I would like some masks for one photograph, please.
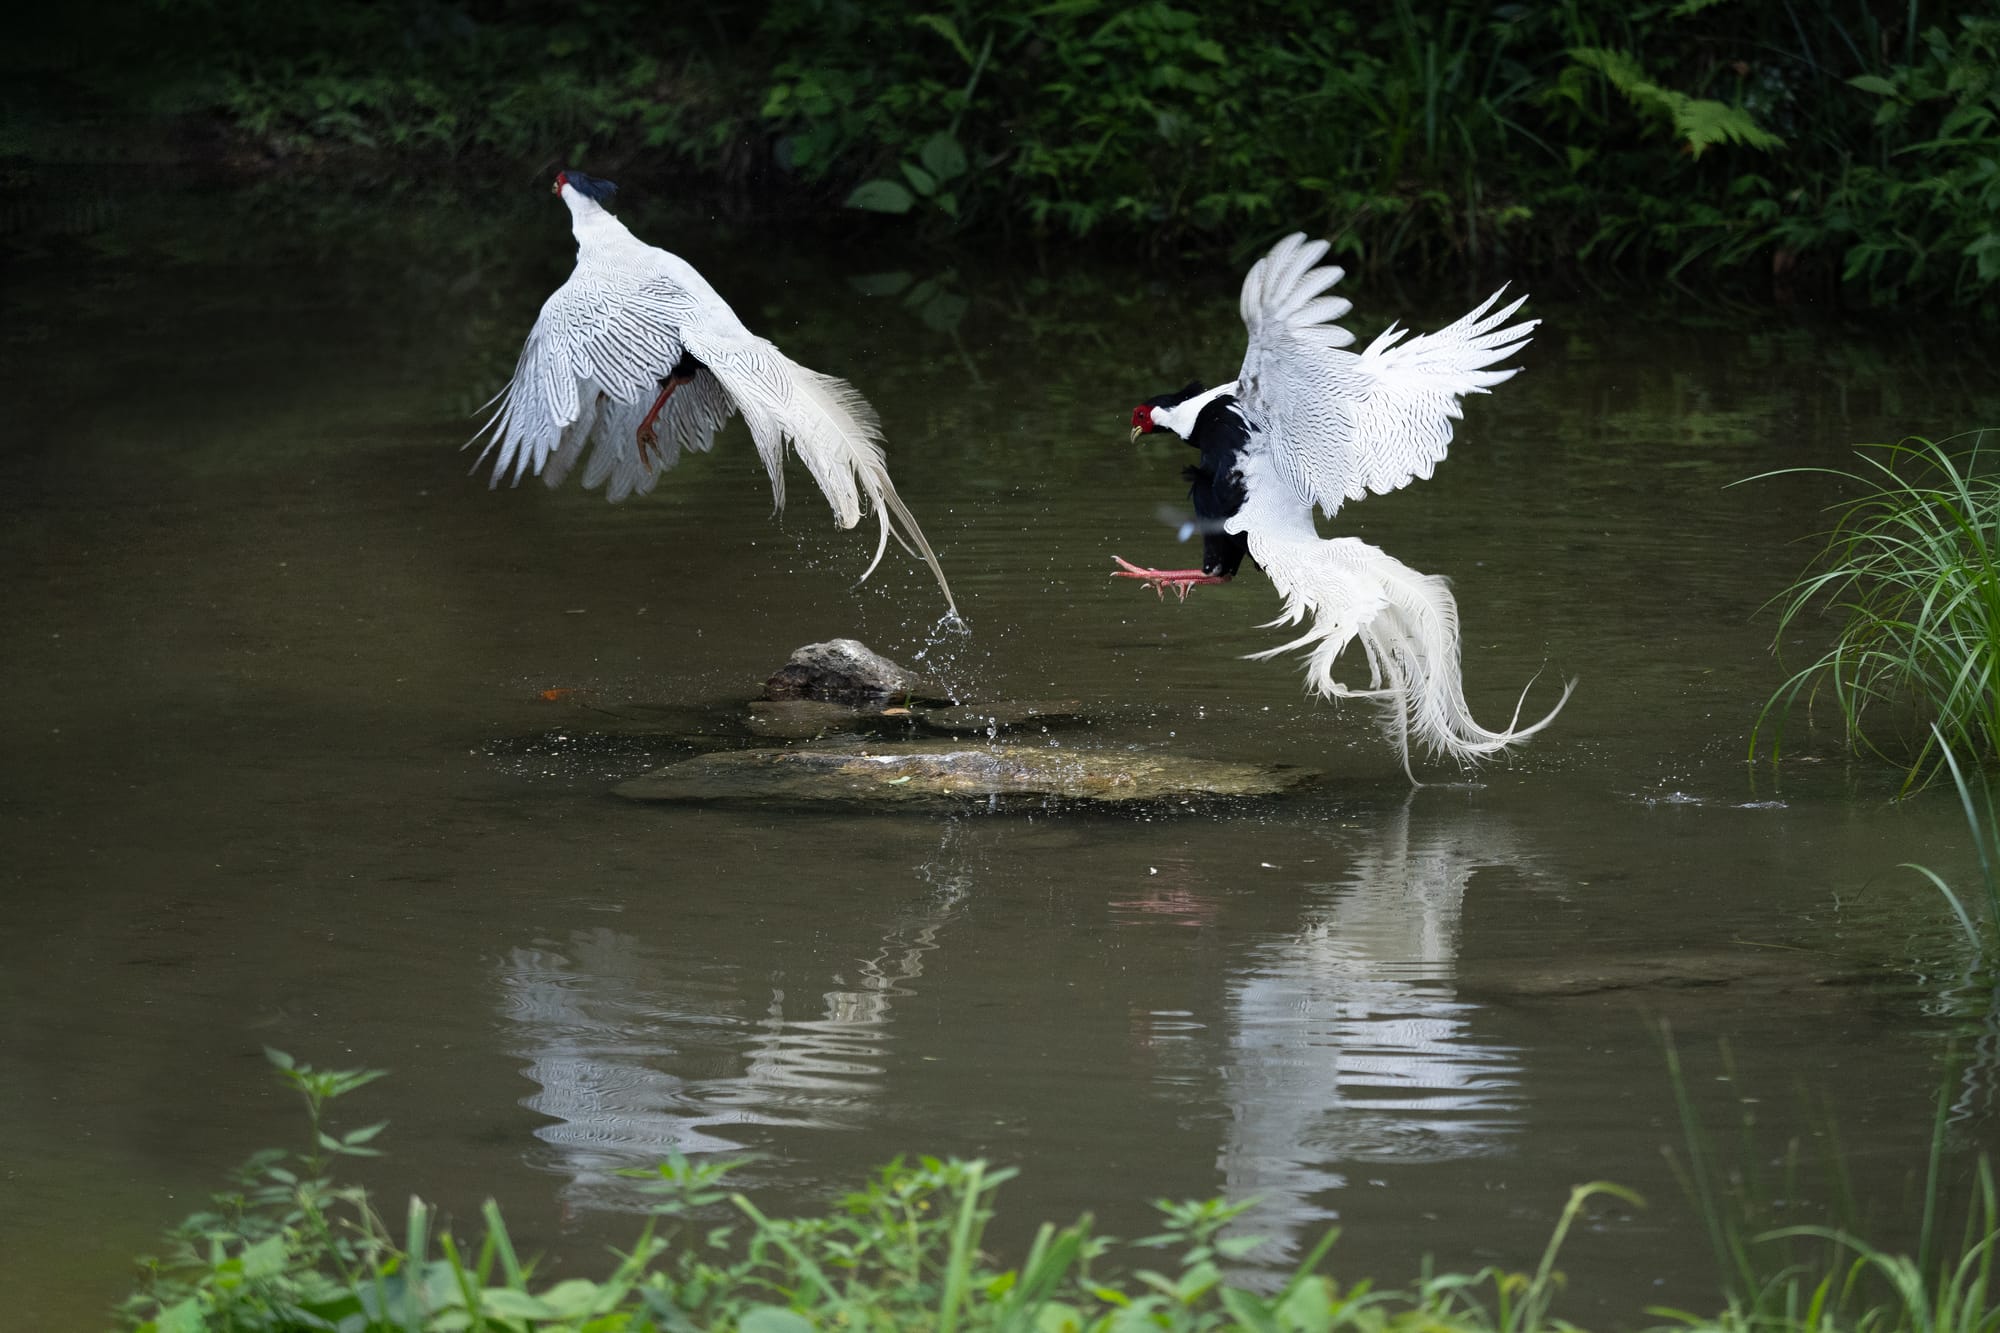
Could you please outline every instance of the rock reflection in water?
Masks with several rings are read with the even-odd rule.
[[[602,928],[575,932],[565,948],[516,948],[501,970],[502,1010],[523,1036],[517,1051],[530,1061],[523,1072],[542,1089],[522,1103],[553,1121],[535,1132],[548,1150],[541,1165],[570,1177],[561,1194],[566,1210],[640,1208],[647,1200],[638,1183],[617,1172],[654,1165],[669,1155],[743,1151],[745,1126],[848,1130],[863,1125],[880,1094],[894,1001],[909,996],[965,888],[963,875],[933,863],[917,869],[933,889],[882,938],[879,950],[859,963],[856,986],[822,992],[815,1017],[789,1018],[787,991],[773,987],[759,1016],[723,969],[696,976],[634,935]],[[945,861],[957,831],[948,825],[939,859]]]
[[[1246,965],[1228,983],[1225,1002],[1232,1026],[1222,1073],[1231,1116],[1219,1157],[1227,1198],[1260,1200],[1236,1226],[1241,1233],[1272,1237],[1264,1259],[1292,1253],[1335,1213],[1319,1197],[1348,1183],[1348,1167],[1371,1162],[1450,1160],[1490,1153],[1518,1126],[1517,1051],[1473,1040],[1469,1025],[1475,1006],[1457,1001],[1453,989],[1463,897],[1470,878],[1481,868],[1522,865],[1523,857],[1505,831],[1474,815],[1425,813],[1420,795],[1370,828],[1370,842],[1351,848],[1347,872],[1312,901],[1301,929],[1251,950]]]

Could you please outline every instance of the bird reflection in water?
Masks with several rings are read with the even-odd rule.
[[[565,945],[514,949],[501,969],[502,1011],[520,1033],[525,1075],[541,1088],[522,1103],[551,1119],[535,1133],[545,1147],[540,1165],[569,1177],[561,1192],[565,1213],[594,1209],[639,1210],[650,1201],[638,1182],[617,1174],[626,1168],[651,1166],[671,1153],[743,1152],[750,1144],[745,1128],[852,1129],[865,1124],[880,1096],[895,1002],[912,995],[941,933],[957,914],[969,877],[952,863],[958,826],[948,824],[938,854],[916,870],[931,888],[881,936],[878,949],[856,963],[851,986],[837,973],[810,1017],[796,1017],[798,999],[772,985],[759,1015],[732,967],[694,964],[633,934],[601,928],[575,931]]]
[[[1317,889],[1297,930],[1252,947],[1238,960],[1224,992],[1227,1034],[1221,1074],[1230,1115],[1218,1159],[1227,1198],[1260,1200],[1236,1225],[1239,1233],[1272,1238],[1260,1260],[1290,1256],[1336,1213],[1323,1196],[1348,1184],[1348,1170],[1363,1163],[1459,1160],[1495,1152],[1520,1121],[1517,1051],[1477,1040],[1470,1024],[1476,1007],[1458,1000],[1453,990],[1464,894],[1476,872],[1490,867],[1529,868],[1509,829],[1465,811],[1424,810],[1422,797],[1369,825],[1368,840],[1346,850],[1346,872]]]

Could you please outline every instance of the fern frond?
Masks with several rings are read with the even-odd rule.
[[[1662,86],[1650,79],[1636,58],[1627,52],[1603,48],[1579,47],[1567,51],[1572,61],[1601,75],[1641,113],[1666,120],[1676,135],[1697,158],[1708,148],[1728,142],[1767,151],[1785,146],[1783,138],[1759,125],[1749,111],[1716,100],[1696,98]]]

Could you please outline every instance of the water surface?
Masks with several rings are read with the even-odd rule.
[[[1162,565],[1190,558],[1154,511],[1180,498],[1178,446],[1125,440],[1130,404],[1192,378],[1224,378],[1241,352],[1231,282],[932,264],[687,220],[650,229],[705,269],[749,321],[807,364],[852,378],[882,412],[897,481],[943,559],[973,633],[941,636],[928,574],[895,554],[859,588],[873,539],[836,531],[801,468],[780,522],[741,426],[632,504],[532,485],[490,492],[455,449],[569,256],[560,210],[526,208],[497,222],[389,211],[286,232],[245,208],[240,244],[164,224],[125,254],[50,245],[9,274],[0,553],[11,572],[0,732],[8,929],[0,935],[0,1277],[30,1323],[85,1327],[125,1285],[125,1262],[254,1147],[296,1139],[301,1123],[258,1052],[395,1071],[353,1100],[352,1122],[388,1117],[390,1161],[361,1175],[471,1216],[489,1194],[552,1273],[595,1272],[644,1203],[618,1171],[678,1151],[759,1154],[741,1177],[767,1208],[808,1207],[898,1153],[978,1154],[1019,1167],[996,1243],[1090,1208],[1112,1232],[1142,1234],[1155,1196],[1251,1195],[1274,1262],[1338,1222],[1341,1271],[1405,1279],[1427,1252],[1444,1264],[1531,1264],[1572,1183],[1608,1177],[1642,1190],[1649,1209],[1603,1208],[1566,1253],[1572,1318],[1625,1321],[1645,1303],[1709,1305],[1715,1280],[1660,1149],[1678,1140],[1656,1024],[1668,1020],[1719,1123],[1753,1109],[1770,1143],[1839,1131],[1863,1194],[1890,1218],[1922,1150],[1946,1035],[1950,937],[1911,859],[1964,879],[1971,861],[1949,798],[1890,803],[1894,776],[1846,763],[1833,736],[1806,730],[1776,773],[1742,763],[1748,725],[1778,680],[1764,605],[1802,564],[1832,488],[1809,478],[1728,484],[1774,468],[1844,463],[1851,443],[2000,422],[2000,397],[1965,339],[1868,324],[1544,301],[1524,374],[1476,403],[1436,479],[1344,510],[1335,525],[1455,581],[1474,708],[1498,721],[1529,678],[1582,681],[1560,721],[1510,762],[1413,791],[1365,711],[1307,701],[1295,665],[1239,660],[1276,642],[1276,598],[1256,573],[1178,605],[1107,577],[1111,553]],[[1093,722],[1046,742],[1312,765],[1328,777],[1307,796],[1181,812],[866,811],[629,805],[614,784],[740,727],[741,705],[797,643],[853,634],[982,698],[1078,698]],[[1434,327],[1484,293],[1414,295],[1349,283],[1363,339],[1394,317]],[[1970,1145],[1993,1132],[1975,1083],[1953,1133]],[[880,277],[937,280],[921,304]]]

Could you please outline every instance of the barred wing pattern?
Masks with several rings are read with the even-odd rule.
[[[1344,349],[1353,336],[1331,322],[1347,313],[1351,303],[1325,293],[1343,275],[1337,267],[1316,267],[1329,247],[1296,234],[1280,241],[1246,278],[1240,302],[1250,341],[1235,391],[1253,429],[1239,462],[1245,500],[1224,526],[1247,535],[1249,550],[1285,601],[1283,614],[1270,625],[1305,626],[1299,637],[1252,658],[1304,650],[1307,687],[1323,697],[1373,701],[1408,773],[1412,744],[1470,766],[1543,730],[1569,700],[1572,681],[1546,716],[1524,724],[1519,703],[1505,728],[1489,729],[1473,717],[1463,691],[1458,607],[1445,578],[1423,574],[1357,538],[1322,539],[1313,520],[1315,505],[1331,516],[1344,501],[1392,491],[1429,474],[1446,453],[1463,394],[1486,391],[1517,372],[1487,368],[1521,348],[1539,321],[1506,325],[1525,297],[1496,310],[1500,292],[1442,331],[1413,338],[1393,326],[1358,355]],[[1333,676],[1336,660],[1358,642],[1370,674],[1367,688],[1353,688]]]
[[[559,185],[573,214],[580,252],[573,275],[545,303],[495,411],[476,437],[491,434],[479,460],[493,459],[492,485],[533,472],[557,486],[590,451],[581,477],[586,487],[604,486],[611,501],[648,491],[684,449],[707,450],[732,415],[742,413],[770,477],[776,506],[785,503],[785,449],[791,445],[825,494],[841,528],[852,528],[871,504],[880,519],[880,537],[864,579],[878,566],[891,536],[929,567],[956,618],[956,607],[939,562],[889,478],[877,416],[848,383],[803,367],[748,330],[699,274],[678,257],[642,243],[598,205]],[[640,457],[636,431],[667,377],[686,354],[701,364],[691,380],[674,389],[654,425],[658,447]]]
[[[492,486],[506,476],[515,485],[527,472],[541,473],[548,460],[568,443],[567,432],[586,417],[602,419],[596,396],[603,395],[614,406],[636,407],[632,426],[657,394],[660,378],[682,359],[681,331],[698,309],[696,298],[662,266],[637,267],[579,262],[571,276],[545,303],[518,359],[514,376],[498,398],[499,406],[480,433],[492,433],[479,461],[493,455]]]
[[[552,488],[560,486],[588,447],[591,453],[579,479],[586,489],[605,488],[606,498],[614,503],[652,490],[661,473],[675,466],[683,450],[709,451],[715,434],[736,412],[735,404],[705,367],[671,396],[655,423],[657,443],[649,450],[651,466],[640,458],[635,437],[648,402],[616,402],[591,380],[579,384],[580,416],[563,431],[558,446],[542,470],[543,481]]]
[[[1351,310],[1351,302],[1323,294],[1345,275],[1339,267],[1317,267],[1329,244],[1296,233],[1281,241],[1249,271],[1239,302],[1250,340],[1238,381],[1238,394],[1302,503],[1318,505],[1330,518],[1343,501],[1396,490],[1416,478],[1428,478],[1447,452],[1463,394],[1487,391],[1517,371],[1485,369],[1524,346],[1539,321],[1505,325],[1526,297],[1494,310],[1505,288],[1444,330],[1414,337],[1393,325],[1358,355],[1344,350],[1354,336],[1332,322]]]

